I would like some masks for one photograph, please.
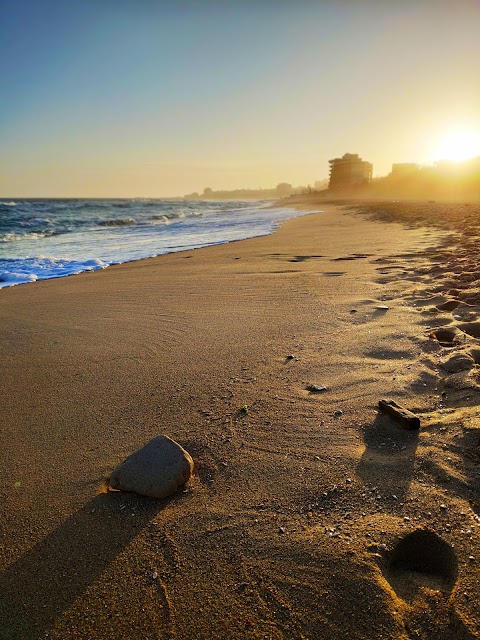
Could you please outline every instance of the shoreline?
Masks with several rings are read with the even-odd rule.
[[[0,329],[3,340],[1,370],[5,398],[1,435],[4,516],[0,532],[1,638],[166,638],[387,638],[407,640],[412,629],[418,637],[473,638],[479,630],[479,585],[474,557],[479,540],[477,494],[480,489],[475,455],[477,363],[459,373],[444,371],[441,363],[477,346],[473,335],[446,348],[429,336],[438,326],[476,322],[437,308],[454,297],[430,290],[455,278],[453,261],[466,259],[447,231],[375,221],[328,204],[324,212],[286,220],[270,235],[122,264],[95,274],[37,282],[37,287],[9,287],[2,298]],[[194,457],[195,471],[191,484],[167,500],[153,501],[129,494],[102,493],[102,481],[125,456],[161,432],[177,440]],[[455,572],[445,572],[440,558],[434,574],[390,569],[389,559],[400,537],[419,528],[431,530],[455,550]],[[421,433],[406,432],[376,412],[379,398],[390,397],[421,416]],[[476,313],[468,303],[460,302],[452,313]],[[307,391],[311,384],[326,386],[324,394]],[[438,272],[443,260],[450,270]]]
[[[98,247],[95,255],[83,259],[76,255],[67,257],[70,249],[50,256],[51,252],[60,251],[53,246],[37,247],[34,252],[34,256],[12,256],[7,255],[4,259],[7,263],[21,261],[13,270],[0,273],[0,289],[46,280],[56,279],[87,272],[99,271],[111,266],[128,263],[174,253],[223,244],[273,234],[278,226],[285,221],[305,214],[302,210],[295,207],[282,207],[280,202],[270,205],[265,201],[251,202],[256,205],[257,218],[255,230],[250,227],[251,221],[248,216],[250,210],[246,207],[242,212],[245,218],[243,232],[237,237],[238,233],[232,224],[223,230],[219,238],[214,219],[211,223],[210,233],[213,239],[210,243],[205,241],[201,227],[195,230],[191,239],[197,241],[197,246],[186,248],[181,234],[158,236],[155,253],[149,253],[145,248],[145,255],[136,257],[125,255],[127,248],[134,237],[125,237],[115,259],[106,258],[104,254],[108,245]],[[265,219],[257,213],[263,210],[278,211],[279,219]],[[41,260],[34,273],[30,271],[30,264],[25,271],[26,262],[33,260]],[[83,239],[87,247],[94,236],[91,230]],[[179,243],[177,247],[170,245],[162,246],[169,237],[172,243]],[[41,261],[47,261],[48,274],[43,273],[44,266]],[[56,237],[67,237],[67,234],[52,234]],[[227,210],[223,213],[235,213],[238,209]],[[224,201],[212,204],[226,204]],[[57,274],[55,270],[59,268],[61,272]]]

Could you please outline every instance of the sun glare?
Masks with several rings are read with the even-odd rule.
[[[480,133],[478,132],[464,130],[452,132],[445,136],[440,142],[435,154],[435,160],[447,160],[455,162],[461,162],[480,155]]]

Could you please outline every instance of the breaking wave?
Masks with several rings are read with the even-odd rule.
[[[127,226],[134,225],[136,221],[132,218],[126,218],[124,219],[113,219],[101,220],[96,223],[99,224],[97,225],[106,227],[111,226]]]
[[[171,252],[193,249],[271,233],[280,220],[305,214],[291,209],[272,209],[267,202],[213,202],[145,199],[123,200],[72,200],[23,200],[0,202],[0,288],[34,281],[61,277],[104,268],[110,265],[156,256]]]

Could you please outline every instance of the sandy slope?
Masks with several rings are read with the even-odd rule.
[[[479,487],[475,364],[451,393],[439,363],[459,345],[443,348],[431,334],[433,327],[454,321],[452,314],[430,309],[449,297],[432,301],[430,268],[448,232],[380,223],[328,206],[328,212],[289,221],[274,235],[110,268],[104,271],[2,290],[0,308],[2,403],[1,415],[0,638],[36,639],[201,638],[475,638],[480,631],[477,568],[478,530],[476,497]],[[102,491],[103,478],[126,455],[160,432],[178,440],[195,458],[195,477],[186,490],[162,502]],[[403,566],[391,568],[392,550],[404,534],[427,526],[450,546],[433,541],[433,567],[424,567],[422,541],[407,548]],[[422,416],[421,433],[407,432],[376,412],[377,401],[390,396]],[[328,387],[318,395],[305,388],[311,383]]]

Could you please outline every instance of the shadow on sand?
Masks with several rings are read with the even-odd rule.
[[[169,500],[155,500],[134,495],[116,492],[98,495],[7,569],[0,577],[0,639],[5,640],[35,640],[42,637],[58,616],[70,606],[147,524],[152,518],[168,504]]]
[[[404,501],[413,475],[418,437],[418,431],[409,431],[404,429],[387,416],[379,412],[374,422],[366,426],[363,433],[364,442],[366,447],[357,468],[357,472],[364,482],[378,487],[382,495],[395,496],[400,501]]]

